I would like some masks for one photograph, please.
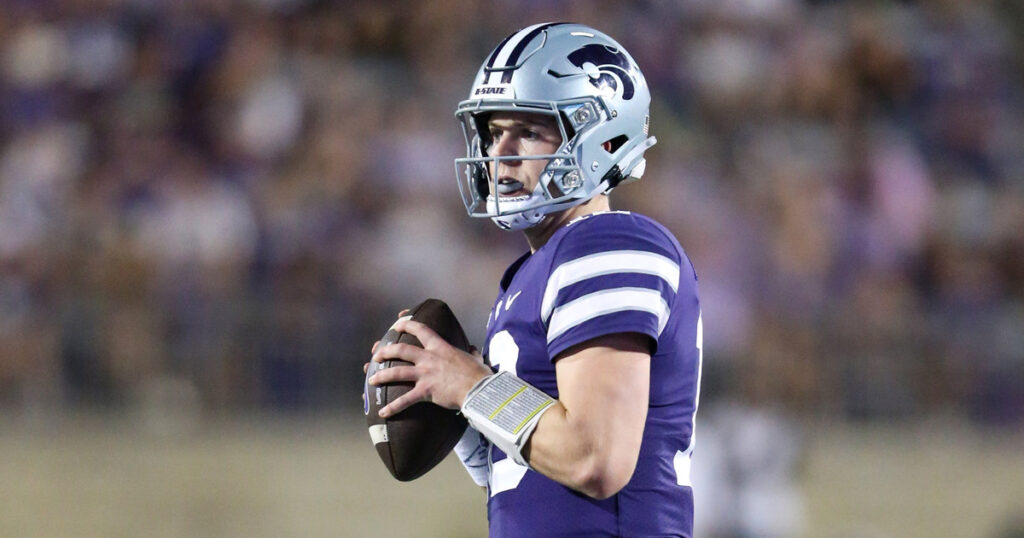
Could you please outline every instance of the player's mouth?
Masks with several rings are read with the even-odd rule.
[[[529,197],[530,193],[522,182],[508,177],[504,177],[499,179],[497,187],[497,191],[500,197],[504,199],[518,198],[521,197]]]

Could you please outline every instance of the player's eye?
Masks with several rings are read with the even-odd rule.
[[[496,136],[494,130],[489,130],[482,133],[481,140],[481,144],[484,150],[492,148],[496,144],[496,140],[500,135],[500,134]]]
[[[539,139],[540,135],[537,131],[530,129],[526,129],[523,134],[523,138],[527,140],[535,140]]]

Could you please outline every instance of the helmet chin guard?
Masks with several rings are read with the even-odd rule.
[[[641,177],[644,167],[643,152],[657,141],[648,135],[650,95],[644,78],[635,62],[619,44],[599,31],[583,25],[563,23],[547,23],[530,26],[509,36],[490,55],[477,74],[468,100],[460,103],[455,114],[461,125],[467,146],[467,157],[455,159],[455,168],[461,195],[470,217],[490,217],[503,230],[521,230],[539,224],[545,215],[584,203],[599,194],[608,193],[621,183]],[[485,147],[487,118],[498,111],[549,115],[555,119],[563,142],[554,153],[545,155],[489,156]],[[502,160],[547,160],[536,187],[528,196],[505,200],[500,196],[497,181],[489,172]]]
[[[491,219],[501,230],[518,231],[535,226],[544,218],[547,212],[541,209],[544,196],[539,184],[532,193],[519,199],[500,202],[499,197],[488,195],[486,201],[487,212],[493,214]],[[503,207],[501,211],[497,208],[500,203]]]
[[[509,231],[520,231],[534,226],[540,222],[545,217],[544,213],[537,209],[531,209],[500,216],[494,216],[490,218],[499,228]]]

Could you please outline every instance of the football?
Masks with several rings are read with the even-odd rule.
[[[456,410],[444,408],[430,402],[419,402],[401,412],[386,419],[380,417],[377,411],[412,389],[413,383],[396,383],[371,387],[368,383],[369,377],[381,369],[409,362],[398,360],[387,360],[380,363],[371,362],[364,383],[364,410],[371,439],[383,463],[396,479],[406,481],[418,478],[440,463],[455,446],[465,431],[468,422]],[[471,347],[459,322],[446,303],[437,299],[428,299],[410,310],[406,316],[431,328],[454,347],[469,352]],[[396,342],[423,347],[415,336],[390,329],[381,339],[381,346]]]

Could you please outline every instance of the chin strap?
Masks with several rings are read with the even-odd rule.
[[[507,231],[520,231],[536,225],[543,219],[544,215],[535,210],[528,210],[522,212],[499,216],[491,217],[491,220],[500,228]]]

